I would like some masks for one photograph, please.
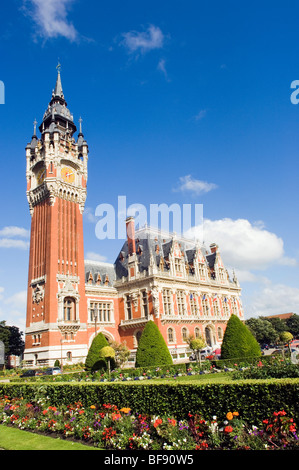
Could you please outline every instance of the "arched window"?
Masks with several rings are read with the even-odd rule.
[[[201,334],[200,336],[200,330],[197,326],[194,330],[195,337],[196,339],[200,338]]]
[[[74,299],[70,297],[66,297],[64,300],[64,321],[74,321],[76,317],[75,312],[76,314],[76,308],[75,299]]]
[[[138,345],[142,334],[142,331],[138,331],[136,334],[136,339]]]
[[[218,327],[217,331],[218,335],[218,339],[221,340],[223,336],[223,331],[221,327]]]
[[[182,330],[182,337],[183,341],[186,341],[188,336],[188,329],[185,327],[183,327]]]

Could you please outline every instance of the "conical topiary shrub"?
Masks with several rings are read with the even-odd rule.
[[[157,326],[153,321],[149,321],[146,325],[144,329],[140,338],[137,350],[136,357],[136,367],[145,367],[165,365],[172,365],[173,363],[172,357],[169,351],[162,335],[159,330]]]
[[[221,348],[221,359],[237,359],[244,358],[257,357],[261,356],[261,352],[260,347],[254,336],[252,334],[249,329],[236,315],[232,315],[228,321],[223,340]]]
[[[102,333],[100,333],[95,336],[89,349],[85,362],[85,366],[86,370],[93,372],[102,369],[106,369],[107,365],[105,358],[100,358],[100,350],[104,347],[109,346],[108,341]]]

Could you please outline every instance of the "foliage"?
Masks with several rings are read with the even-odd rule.
[[[284,409],[266,415],[259,421],[258,426],[252,426],[239,416],[239,412],[232,408],[227,408],[222,416],[203,417],[200,413],[189,413],[183,420],[166,413],[156,414],[136,411],[127,406],[118,406],[113,404],[96,402],[88,407],[79,401],[59,406],[51,404],[49,398],[41,394],[39,398],[29,400],[6,396],[0,397],[0,423],[11,426],[16,426],[20,429],[58,435],[68,438],[76,439],[90,444],[108,449],[147,450],[221,450],[298,449],[298,438],[296,432],[296,424],[293,418],[287,415]]]
[[[148,321],[142,333],[138,346],[136,356],[136,367],[152,366],[165,365],[170,365],[173,363],[172,358],[164,339],[156,324],[152,321]]]
[[[130,355],[130,351],[126,345],[124,341],[124,343],[119,343],[115,341],[112,341],[110,345],[115,351],[115,361],[116,367],[122,367],[127,361]]]
[[[261,355],[261,351],[258,343],[252,334],[249,329],[236,315],[232,315],[229,320],[224,334],[223,341],[221,348],[221,359],[238,358],[244,358],[260,356]]]
[[[22,338],[23,333],[19,329],[18,327],[12,326],[7,326],[5,321],[0,321],[0,340],[4,342],[5,348],[5,356],[13,355],[18,356],[22,355],[25,347],[25,344]]]
[[[108,346],[102,347],[99,354],[100,358],[114,358],[115,356],[115,351],[112,347]]]
[[[285,378],[299,378],[299,366],[284,360],[276,359],[272,355],[272,359],[271,363],[260,360],[256,365],[247,368],[240,371],[235,371],[233,374],[233,378],[238,380],[243,379],[263,379],[274,378],[278,379]]]
[[[299,421],[299,407],[298,403],[299,379],[270,379],[266,380],[255,380],[237,381],[233,383],[218,383],[184,382],[177,383],[174,381],[154,383],[146,380],[126,382],[67,382],[40,382],[0,383],[0,395],[21,396],[28,400],[43,396],[48,397],[53,406],[59,406],[65,403],[82,402],[86,407],[96,403],[104,403],[111,402],[118,406],[127,406],[132,409],[151,414],[172,415],[179,419],[185,419],[189,412],[210,416],[216,415],[223,416],[228,408],[242,410],[242,415],[245,420],[252,424],[278,409],[283,409],[295,419]]]
[[[287,326],[287,330],[295,337],[299,337],[299,315],[295,314],[289,318],[285,320],[286,326]]]
[[[247,320],[246,319],[245,323],[249,328],[252,333],[260,345],[265,344],[270,344],[275,343],[278,339],[279,335],[270,321],[262,318],[251,318]]]
[[[290,343],[292,341],[293,337],[293,336],[290,332],[284,331],[285,332],[281,332],[280,337],[280,341],[283,343]]]
[[[104,369],[107,367],[105,358],[100,359],[100,352],[103,347],[109,346],[108,342],[104,335],[102,333],[98,333],[94,338],[90,347],[86,358],[85,363],[86,370],[93,371]]]

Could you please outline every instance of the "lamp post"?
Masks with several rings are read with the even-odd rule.
[[[63,344],[63,340],[62,337],[60,341],[61,343],[61,363],[60,367],[61,369],[61,373],[63,373],[63,347],[62,349]]]

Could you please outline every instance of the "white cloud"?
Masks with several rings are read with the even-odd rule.
[[[0,240],[0,248],[14,248],[18,249],[27,250],[29,246],[29,241],[11,239],[9,238],[3,238],[1,239]]]
[[[219,246],[220,252],[224,262],[227,266],[231,266],[243,272],[244,278],[246,271],[248,278],[250,270],[262,270],[274,264],[287,264],[293,266],[297,264],[296,260],[286,257],[284,253],[284,244],[282,239],[275,234],[265,229],[261,223],[255,225],[244,219],[233,220],[225,217],[225,219],[215,220],[204,219],[203,227],[201,226],[190,229],[185,236],[196,238],[198,232],[198,238],[203,236],[203,240],[207,246],[215,241]]]
[[[31,16],[38,28],[39,34],[46,39],[51,38],[55,38],[61,36],[73,41],[77,40],[78,33],[72,23],[67,20],[69,7],[74,3],[74,0],[25,0],[24,4],[27,12]],[[27,8],[28,3],[29,7]]]
[[[150,25],[147,31],[142,32],[132,31],[122,34],[123,40],[119,43],[127,49],[129,53],[134,53],[139,52],[143,54],[152,50],[157,49],[161,49],[164,44],[164,36],[160,28],[153,25]]]
[[[195,116],[195,120],[198,121],[203,119],[206,115],[207,114],[207,110],[203,109],[204,110],[200,110],[198,114]]]
[[[213,183],[210,183],[192,178],[191,174],[179,178],[180,182],[177,188],[174,189],[174,191],[179,192],[177,191],[184,192],[189,192],[193,193],[197,195],[209,192],[210,191],[217,188],[217,185]]]
[[[282,284],[274,284],[270,283],[259,291],[253,294],[246,308],[247,317],[256,316],[264,316],[271,315],[294,312],[295,313],[299,313],[299,288],[292,287]]]
[[[95,223],[99,220],[98,219],[95,215],[95,210],[90,207],[85,207],[83,214],[84,218],[89,222],[91,223]]]
[[[14,294],[10,297],[4,300],[4,304],[10,305],[14,308],[17,309],[22,308],[26,308],[27,300],[27,291],[25,290],[21,291],[20,291]]]
[[[157,69],[162,72],[166,80],[167,81],[169,82],[170,81],[168,77],[168,74],[166,68],[166,63],[165,59],[160,59],[158,64]]]
[[[86,253],[86,259],[89,260],[103,262],[104,262],[108,259],[103,255],[101,255],[97,253],[91,251]]]
[[[24,228],[15,226],[7,226],[0,230],[0,237],[4,237],[8,238],[15,237],[28,238],[30,234],[30,231]]]

